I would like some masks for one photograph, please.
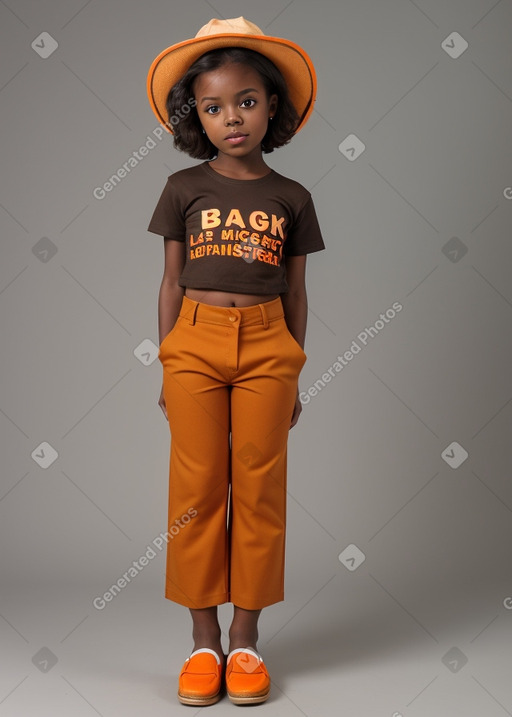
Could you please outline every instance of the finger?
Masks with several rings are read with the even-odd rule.
[[[158,402],[158,404],[163,412],[166,419],[168,422],[168,418],[165,401],[161,399]]]

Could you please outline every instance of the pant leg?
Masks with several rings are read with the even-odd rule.
[[[163,366],[163,386],[171,436],[171,449],[169,467],[169,517],[165,597],[190,608],[202,608],[229,601],[229,548],[226,528],[228,493],[230,475],[229,414],[229,388],[215,367],[215,352],[218,350],[210,335],[204,336],[205,324],[197,323],[191,325],[187,318],[180,316],[175,327],[162,343],[159,357]]]
[[[232,459],[231,465],[232,485],[232,508],[230,573],[231,579],[231,600],[235,605],[248,609],[259,609],[284,599],[284,575],[285,553],[287,443],[291,419],[296,398],[298,377],[306,358],[305,353],[289,332],[283,318],[269,323],[267,329],[260,325],[239,327],[239,371],[234,379],[231,397]]]

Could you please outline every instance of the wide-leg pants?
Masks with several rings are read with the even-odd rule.
[[[163,367],[163,388],[171,435],[169,474],[168,532],[165,597],[190,608],[202,608],[229,602],[246,609],[259,609],[284,599],[287,440],[297,392],[298,377],[307,357],[287,327],[281,298],[246,307],[220,307],[195,301],[184,296],[177,322],[160,344],[159,358]]]

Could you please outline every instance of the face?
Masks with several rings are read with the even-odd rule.
[[[261,142],[268,129],[269,117],[274,115],[277,105],[277,95],[267,97],[266,90],[261,77],[257,71],[245,65],[237,64],[227,64],[215,70],[201,74],[196,79],[193,86],[199,119],[209,139],[219,151],[219,156],[224,155],[235,158],[242,158],[255,153],[261,154]]]

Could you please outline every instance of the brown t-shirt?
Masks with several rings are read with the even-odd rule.
[[[186,261],[178,284],[183,287],[263,294],[284,293],[288,291],[283,256],[308,254],[325,248],[310,192],[297,182],[272,171],[260,179],[242,180],[225,177],[211,168],[208,161],[193,167],[178,171],[169,176],[149,224],[148,231],[186,244]]]

